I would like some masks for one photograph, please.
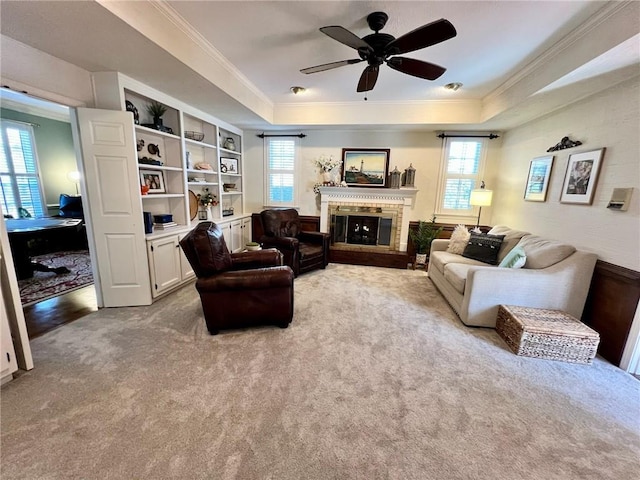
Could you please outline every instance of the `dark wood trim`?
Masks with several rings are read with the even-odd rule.
[[[302,231],[320,232],[320,216],[305,216],[299,215]],[[251,217],[252,225],[252,241],[259,242],[259,240],[264,233],[264,229],[262,223],[260,213],[253,213]]]
[[[360,265],[384,267],[390,268],[407,269],[409,261],[409,255],[405,252],[373,251],[361,251],[337,249],[330,249],[329,259],[330,263],[339,263],[355,265]]]
[[[626,344],[640,296],[640,272],[598,260],[595,267],[583,315],[581,320],[600,334],[600,344],[597,352],[604,358],[616,365],[620,365],[621,358]]]
[[[444,229],[438,237],[440,239],[448,239],[452,236],[453,231],[458,224],[444,223],[436,223],[436,227],[441,227]],[[414,247],[410,237],[408,237],[407,242],[407,254],[411,257],[415,256],[415,247]],[[419,221],[410,221],[409,226],[409,230],[414,230],[418,228]],[[490,226],[482,225],[480,227],[481,231],[486,232],[492,228]]]

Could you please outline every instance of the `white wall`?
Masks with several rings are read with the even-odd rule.
[[[638,77],[556,112],[507,132],[503,139],[501,159],[499,163],[500,176],[495,191],[492,224],[504,224],[537,234],[565,241],[579,248],[597,253],[601,260],[635,270],[640,270],[640,101],[640,81]],[[592,206],[561,204],[559,200],[569,154],[606,147]],[[544,203],[523,201],[523,196],[530,160],[535,157],[547,155],[546,150],[565,136],[583,142],[580,146],[556,152],[547,199]],[[634,187],[630,208],[627,212],[612,211],[606,208],[615,187]]]
[[[91,78],[88,71],[7,37],[0,34],[0,48],[2,52],[2,61],[0,65],[0,76],[2,83],[17,91],[26,91],[30,94],[44,98],[67,106],[93,106],[93,98]]]
[[[435,209],[436,193],[443,142],[433,131],[362,130],[342,130],[303,130],[307,137],[301,140],[301,166],[298,179],[300,187],[299,206],[301,215],[320,215],[319,197],[313,192],[313,184],[323,181],[315,166],[314,160],[323,155],[332,155],[338,158],[342,157],[342,148],[390,148],[390,171],[397,167],[402,173],[411,163],[416,170],[415,187],[419,190],[410,220],[429,220]],[[262,210],[264,186],[263,182],[264,172],[263,162],[264,148],[263,140],[255,135],[259,132],[244,131],[245,168],[248,173],[245,185],[247,210],[255,213]],[[494,183],[495,167],[499,154],[500,139],[487,142],[489,146],[488,165],[485,177],[488,187]],[[469,224],[476,224],[476,216],[454,219],[439,218],[440,221],[458,221]],[[491,213],[491,208],[484,208],[483,219],[487,221]]]

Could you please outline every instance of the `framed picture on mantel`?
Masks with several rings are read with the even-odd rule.
[[[343,148],[342,180],[349,186],[368,187],[385,187],[387,181],[390,153],[390,149],[367,149]]]

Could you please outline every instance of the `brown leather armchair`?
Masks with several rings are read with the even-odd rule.
[[[213,222],[201,222],[181,240],[180,244],[197,277],[196,288],[200,295],[204,316],[208,331],[214,336],[222,329],[243,327],[260,324],[274,324],[285,329],[292,320],[294,293],[293,286],[294,274],[290,267],[282,265],[282,254],[275,249],[235,253],[229,253],[221,228]]]
[[[264,234],[258,241],[266,248],[276,248],[284,254],[284,264],[290,266],[296,276],[302,273],[318,268],[324,269],[328,265],[330,235],[326,233],[302,231],[297,210],[289,208],[271,209],[262,211],[261,216]]]

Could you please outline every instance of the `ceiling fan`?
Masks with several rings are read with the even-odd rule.
[[[310,74],[365,61],[369,64],[364,70],[358,83],[357,92],[365,92],[373,89],[377,81],[380,65],[385,63],[394,70],[417,77],[432,80],[439,78],[447,70],[441,66],[415,59],[397,56],[434,45],[454,37],[457,33],[453,25],[447,19],[441,19],[422,26],[396,39],[391,35],[379,32],[385,25],[389,16],[383,12],[374,12],[367,16],[368,27],[376,33],[360,38],[342,26],[328,26],[320,28],[320,31],[337,41],[357,50],[360,58],[352,59],[329,63],[301,69],[301,73]]]

